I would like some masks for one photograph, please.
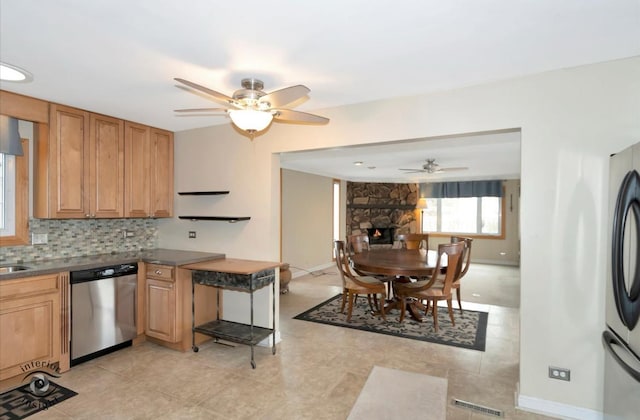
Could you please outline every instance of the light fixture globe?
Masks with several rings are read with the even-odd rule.
[[[250,109],[245,109],[243,110],[230,110],[229,115],[233,123],[242,130],[252,133],[264,130],[271,122],[273,118],[272,112],[265,111],[261,111]]]

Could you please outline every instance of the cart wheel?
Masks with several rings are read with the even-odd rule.
[[[252,360],[251,363],[252,368],[254,369],[256,368],[256,364],[254,360]]]
[[[199,349],[197,346],[193,346],[192,348],[193,352],[197,352],[196,353],[200,350]]]

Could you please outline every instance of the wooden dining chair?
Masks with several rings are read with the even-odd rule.
[[[452,284],[452,288],[456,290],[456,295],[460,312],[462,314],[463,312],[461,304],[461,286],[460,288],[461,279],[465,276],[469,269],[470,264],[471,248],[473,240],[472,238],[453,236],[450,239],[451,243],[463,242],[465,245],[463,254],[462,259],[462,269],[458,277]]]
[[[361,234],[356,234],[348,235],[347,238],[348,251],[349,255],[362,253],[370,250],[370,243],[368,234],[365,233]],[[391,297],[392,291],[392,286],[396,276],[375,275],[377,274],[368,273],[352,268],[357,274],[363,276],[371,276],[385,283],[387,288],[387,296]]]
[[[429,248],[429,235],[426,233],[419,233],[421,234],[413,233],[407,234],[400,234],[396,236],[396,240],[400,243],[402,249],[419,249],[422,241],[424,241],[424,248],[428,250]]]
[[[438,246],[436,265],[431,276],[428,280],[421,280],[416,282],[395,284],[395,290],[396,297],[400,304],[400,322],[404,321],[407,299],[412,298],[427,302],[425,313],[427,315],[431,307],[435,331],[438,332],[438,307],[437,302],[443,300],[447,301],[449,316],[454,327],[455,323],[452,306],[452,284],[456,278],[460,275],[462,269],[461,263],[465,245],[463,241],[458,243],[442,244]],[[438,282],[439,273],[442,266],[442,260],[446,253],[448,267],[443,282]]]
[[[339,240],[334,242],[334,248],[336,264],[342,281],[343,289],[341,311],[343,314],[347,300],[349,304],[347,318],[347,322],[350,322],[355,300],[358,295],[366,295],[370,306],[374,312],[378,312],[385,321],[386,319],[384,308],[387,294],[384,283],[377,279],[371,276],[363,276],[355,275],[351,270],[347,254],[345,251],[345,242]],[[381,299],[376,298],[379,294]]]

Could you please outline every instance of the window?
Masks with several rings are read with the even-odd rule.
[[[496,237],[503,237],[503,212],[502,197],[468,197],[466,198],[427,198],[427,206],[423,214],[423,231],[428,232]]]
[[[26,140],[22,140],[24,156],[15,156],[0,154],[0,245],[5,246],[24,245],[29,243],[28,237],[28,145]]]

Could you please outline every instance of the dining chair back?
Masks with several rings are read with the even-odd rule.
[[[455,236],[450,237],[451,243],[456,243],[460,242],[464,243],[464,250],[463,255],[461,261],[461,269],[458,278],[454,280],[452,286],[456,291],[456,296],[458,303],[459,309],[461,313],[463,312],[461,304],[461,279],[465,276],[469,269],[470,265],[471,248],[473,240],[472,238]]]
[[[350,253],[359,253],[370,250],[370,243],[368,234],[364,233],[362,234],[356,234],[348,235],[347,240],[348,245]]]
[[[384,283],[374,277],[355,275],[351,270],[349,259],[345,247],[345,242],[338,240],[334,242],[334,252],[337,268],[342,281],[343,289],[341,312],[344,312],[346,301],[349,303],[347,318],[347,322],[350,322],[352,314],[354,302],[358,295],[366,295],[370,306],[372,310],[380,314],[382,318],[386,320],[384,309],[387,294]],[[380,299],[378,301],[378,295],[380,295]]]
[[[415,282],[407,283],[403,283],[395,285],[395,292],[396,296],[400,301],[400,321],[404,321],[404,316],[407,298],[413,298],[423,301],[427,301],[425,312],[426,315],[431,307],[435,331],[438,332],[438,317],[437,312],[438,308],[437,301],[446,300],[452,325],[455,325],[452,307],[452,283],[459,277],[462,270],[460,262],[464,251],[465,242],[441,244],[438,247],[436,263],[432,276],[427,280],[422,280]],[[445,273],[444,279],[439,278],[443,261],[445,254],[447,258],[447,269]]]
[[[396,241],[400,242],[401,248],[406,249],[419,249],[422,242],[424,249],[429,249],[429,235],[426,233],[419,233],[421,234],[413,233],[407,234],[400,234],[396,236]]]

